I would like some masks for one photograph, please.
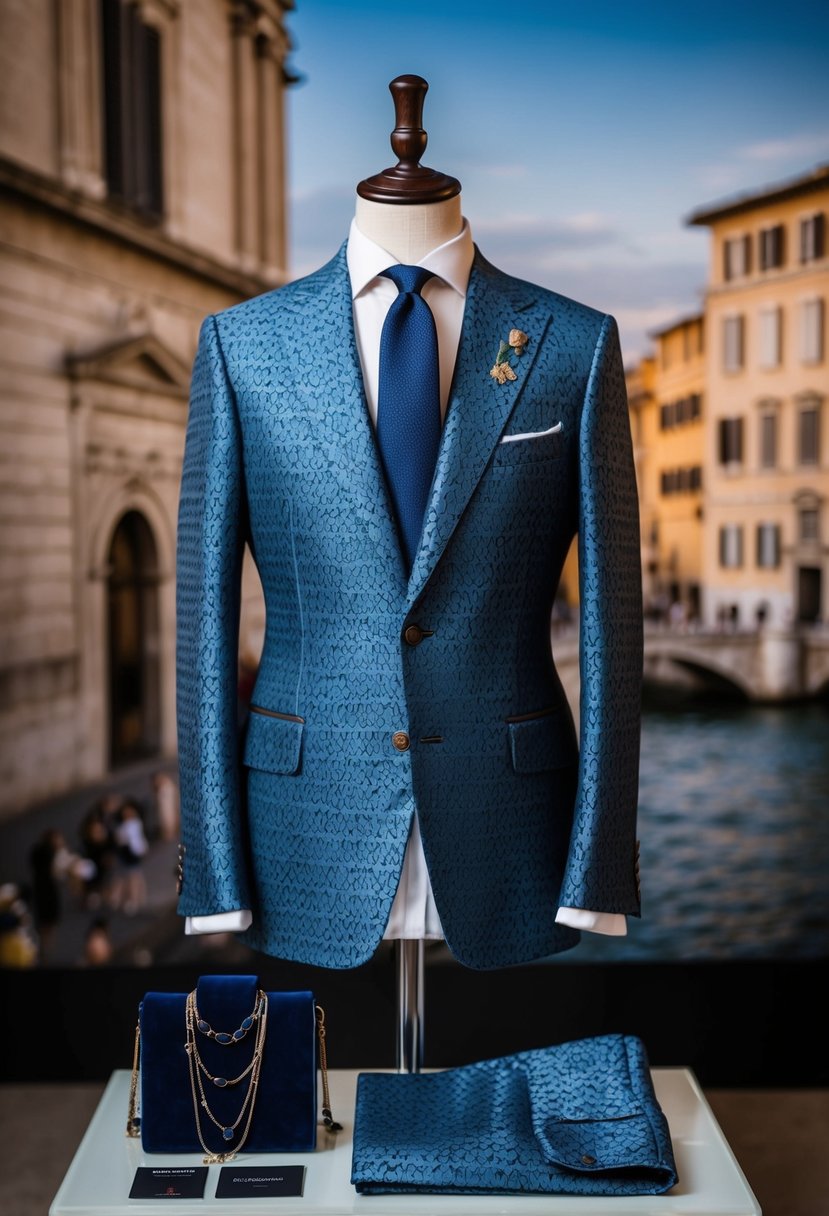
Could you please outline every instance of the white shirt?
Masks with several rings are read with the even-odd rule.
[[[362,232],[352,218],[346,253],[351,287],[355,333],[362,370],[367,405],[374,427],[377,421],[380,341],[383,321],[399,289],[380,273],[399,261]],[[463,320],[467,287],[474,256],[474,247],[469,223],[464,217],[461,233],[429,252],[416,264],[433,271],[433,277],[424,284],[421,294],[432,310],[437,331],[439,352],[441,421],[445,416]],[[443,939],[443,935],[427,871],[417,818],[414,814],[399,884],[383,938]],[[619,936],[626,933],[625,915],[593,912],[579,909],[559,908],[555,921],[575,927]],[[246,929],[253,919],[248,909],[209,916],[186,918],[185,933],[237,931]]]

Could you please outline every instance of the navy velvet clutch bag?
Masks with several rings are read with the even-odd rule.
[[[462,1193],[534,1192],[591,1195],[659,1195],[677,1184],[677,1175],[667,1122],[655,1095],[642,1041],[627,1035],[606,1035],[520,1053],[440,1072],[415,1074],[361,1074],[358,1079],[351,1180],[360,1194],[435,1192]]]
[[[141,1004],[136,1039],[136,1064],[140,1064],[140,1120],[130,1115],[127,1134],[140,1134],[144,1150],[151,1153],[246,1152],[310,1152],[316,1148],[317,1112],[318,1015],[312,992],[270,992],[263,1003],[256,976],[212,976],[199,978],[193,1006],[198,1015],[187,1034],[187,993],[147,992]],[[254,1064],[263,1007],[267,1017],[251,1110],[242,1109],[252,1076],[235,1077]],[[199,1085],[216,1123],[205,1116]],[[250,1119],[242,1150],[242,1137],[249,1112]],[[196,1063],[189,1060],[195,1040]]]

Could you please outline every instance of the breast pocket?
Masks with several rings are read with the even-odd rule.
[[[300,771],[301,766],[304,719],[296,715],[287,714],[251,704],[242,753],[243,765],[278,774],[294,774]]]
[[[496,446],[492,461],[491,468],[495,470],[543,462],[560,457],[566,449],[566,437],[560,421],[550,428],[537,432],[520,432],[512,436],[508,432],[503,435]]]

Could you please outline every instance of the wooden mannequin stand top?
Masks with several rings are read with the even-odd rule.
[[[392,147],[399,159],[398,165],[358,183],[354,220],[359,230],[403,264],[416,264],[427,254],[458,235],[462,230],[464,221],[461,210],[460,184],[455,178],[420,165],[419,159],[425,151],[427,136],[421,125],[423,104],[428,85],[422,77],[405,74],[392,81],[389,86],[395,105],[395,128],[391,136]]]
[[[356,189],[360,197],[373,202],[404,205],[438,203],[460,194],[461,184],[456,178],[421,165],[420,160],[425,151],[428,137],[421,124],[424,99],[429,86],[426,80],[419,76],[408,74],[396,78],[388,85],[395,104],[395,127],[391,135],[391,146],[399,161],[396,165],[360,182]]]

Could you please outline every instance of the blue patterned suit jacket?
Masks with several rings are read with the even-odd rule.
[[[425,855],[447,945],[462,964],[483,970],[537,959],[576,945],[580,933],[553,920],[559,905],[639,915],[635,829],[638,783],[642,630],[638,505],[618,330],[614,317],[499,271],[475,248],[454,378],[419,549],[408,575],[362,386],[344,244],[319,271],[205,318],[194,364],[179,508],[177,564],[177,704],[184,860],[179,913],[198,916],[249,906],[255,918],[242,940],[271,955],[329,967],[353,967],[369,959],[382,937],[397,886],[413,812],[419,814]],[[574,533],[579,532],[581,681],[580,744],[551,652],[550,613],[564,560]],[[267,616],[264,646],[246,726],[237,730],[237,660],[241,565],[246,542],[262,579]],[[525,354],[512,360],[517,379],[499,385],[488,373],[513,326],[530,335]],[[499,442],[505,434],[543,431],[539,438]]]

